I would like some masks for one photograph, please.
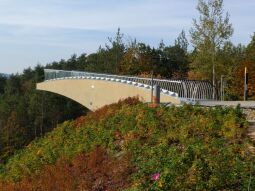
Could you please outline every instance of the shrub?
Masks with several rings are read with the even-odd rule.
[[[107,190],[179,190],[245,190],[250,186],[250,190],[255,189],[255,162],[248,148],[250,142],[246,136],[247,124],[245,117],[239,108],[201,108],[197,106],[186,105],[182,107],[164,107],[150,108],[146,105],[132,100],[104,107],[95,112],[71,122],[66,122],[45,137],[30,144],[27,149],[15,154],[7,163],[1,167],[0,176],[5,183],[1,185],[9,186],[9,190],[27,185],[26,190],[32,189],[37,184],[36,190],[50,190],[54,188],[44,186],[54,185],[53,187],[65,190],[78,190],[82,188],[86,190]],[[158,178],[151,178],[156,174]],[[49,173],[52,180],[49,180]],[[115,188],[111,187],[116,184]]]

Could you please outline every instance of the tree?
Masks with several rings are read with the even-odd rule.
[[[251,41],[248,45],[246,51],[247,59],[250,61],[255,62],[255,32],[252,37]]]
[[[175,46],[178,46],[182,49],[187,53],[188,47],[189,44],[187,39],[186,36],[185,32],[183,29],[175,41]]]
[[[7,79],[4,77],[0,75],[0,95],[4,93],[4,89],[6,82]]]
[[[124,33],[123,35],[120,31],[120,28],[118,28],[116,35],[114,38],[108,38],[110,45],[106,45],[106,49],[108,52],[108,59],[110,59],[108,64],[109,64],[110,67],[108,72],[113,73],[117,73],[119,72],[119,68],[120,62],[125,52],[125,45],[123,41]]]
[[[164,63],[161,68],[162,68],[161,71],[165,71],[163,74],[164,77],[175,79],[185,79],[187,76],[188,66],[189,62],[188,60],[187,53],[180,45],[176,45],[174,46],[170,46],[165,48],[164,51],[164,56],[165,60]]]
[[[19,120],[16,112],[12,111],[5,125],[1,130],[1,141],[3,145],[3,148],[0,153],[0,158],[2,159],[8,157],[13,153],[15,149],[20,148],[21,148],[26,141],[26,132],[25,128],[20,126],[18,120]]]
[[[232,94],[236,95],[236,97],[240,98],[238,99],[243,98],[244,72],[246,66],[249,74],[248,93],[249,98],[254,100],[255,96],[255,55],[255,32],[251,39],[251,42],[248,44],[246,49],[239,47],[239,50],[240,48],[243,55],[244,56],[240,56],[240,53],[239,56],[239,60],[235,61],[239,64],[235,67],[234,75],[233,73],[232,85],[231,89],[233,92]],[[241,51],[237,51],[236,53],[235,51],[235,56],[239,54],[237,53]]]
[[[229,39],[233,33],[232,25],[229,22],[229,16],[228,12],[224,17],[223,0],[199,0],[197,8],[200,14],[199,20],[193,19],[193,26],[190,31],[191,37],[191,41],[196,51],[195,58],[193,62],[193,69],[195,72],[202,73],[203,78],[208,79],[208,75],[211,80],[214,87],[216,88],[216,78],[217,78],[216,74],[217,62],[216,58],[217,56],[217,52],[221,49],[225,42],[229,40]],[[215,97],[215,91],[214,94]]]
[[[119,73],[125,75],[138,75],[140,71],[139,66],[139,61],[138,48],[136,47],[128,47],[128,48],[123,57],[120,63],[119,69]]]

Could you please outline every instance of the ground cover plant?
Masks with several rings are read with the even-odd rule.
[[[135,99],[130,98],[119,103],[104,107],[93,113],[73,121],[67,121],[45,136],[32,142],[24,149],[17,152],[4,164],[0,168],[0,190],[17,190],[21,191],[38,190],[96,190],[123,190],[127,191],[150,190],[240,190],[255,190],[255,162],[254,157],[248,148],[251,143],[246,136],[247,124],[245,117],[239,108],[203,108],[196,106],[186,105],[182,107],[161,107],[151,108]]]

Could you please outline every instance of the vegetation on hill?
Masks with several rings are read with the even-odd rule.
[[[79,118],[73,121],[66,121],[44,137],[36,140],[29,144],[26,148],[15,153],[0,169],[1,190],[17,190],[21,191],[38,190],[110,190],[114,191],[119,190],[133,191],[144,190],[240,190],[255,189],[255,161],[248,148],[249,141],[246,136],[247,124],[245,118],[240,109],[224,108],[219,107],[210,109],[187,105],[180,107],[163,107],[151,108],[135,99],[130,98],[122,102],[104,107],[95,112]]]

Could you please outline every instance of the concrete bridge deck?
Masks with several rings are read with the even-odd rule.
[[[197,102],[199,105],[211,107],[220,106],[224,106],[237,107],[235,106],[240,105],[240,107],[245,108],[249,108],[253,109],[254,108],[255,110],[255,101],[199,101]]]

